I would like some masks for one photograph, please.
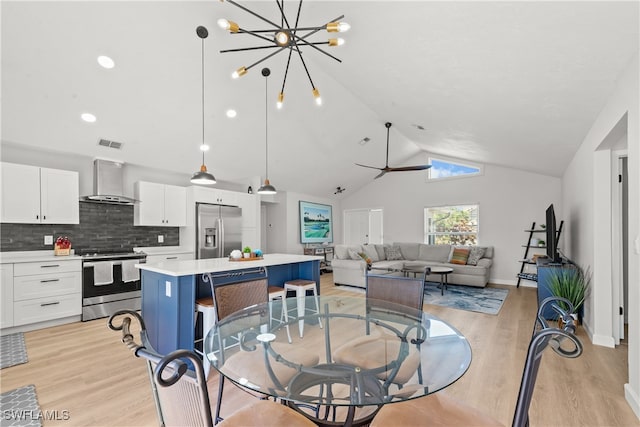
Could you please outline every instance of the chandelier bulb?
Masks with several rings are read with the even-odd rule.
[[[217,21],[218,26],[222,29],[230,31],[232,33],[238,33],[239,31],[239,25],[233,21],[230,21],[226,19],[222,18]]]
[[[351,27],[350,24],[349,24],[345,22],[340,22],[338,25],[338,32],[345,32],[349,31]]]
[[[312,92],[315,99],[316,105],[321,106],[322,104],[322,99],[318,90],[319,89],[314,88]]]
[[[247,69],[243,66],[244,67],[241,67],[237,70],[232,73],[231,77],[234,79],[236,79],[246,74],[247,73]]]
[[[276,104],[277,108],[278,109],[282,109],[283,105],[284,95],[281,91],[278,95],[278,99]]]
[[[344,45],[345,41],[344,39],[340,38],[332,38],[328,40],[328,45],[331,46],[340,46]]]
[[[326,31],[329,32],[346,32],[350,29],[350,25],[348,23],[344,22],[338,22],[334,21],[327,24],[326,25]]]

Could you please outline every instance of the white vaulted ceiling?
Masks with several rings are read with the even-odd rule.
[[[303,51],[312,77],[324,100],[322,108],[314,105],[310,86],[299,60],[293,59],[286,87],[285,109],[275,110],[275,99],[282,83],[286,52],[255,67],[242,79],[232,80],[229,73],[262,57],[261,52],[219,53],[220,49],[261,44],[248,36],[226,34],[215,23],[224,16],[252,29],[264,25],[226,2],[212,1],[84,1],[2,2],[2,142],[98,157],[112,157],[134,164],[190,174],[199,167],[201,135],[200,39],[195,34],[196,27],[203,24],[210,32],[206,44],[206,140],[212,147],[205,161],[218,180],[244,182],[257,175],[264,176],[265,109],[265,83],[260,71],[264,65],[272,69],[269,79],[269,177],[278,189],[329,197],[337,185],[354,189],[370,182],[377,171],[356,167],[354,162],[384,166],[386,129],[383,122],[392,121],[390,161],[394,167],[415,162],[411,157],[423,152],[560,176],[615,86],[616,79],[638,50],[638,2],[557,2],[305,1],[300,20],[303,26],[318,26],[342,14],[353,29],[342,36],[347,44],[330,51],[343,60],[341,64],[313,51]],[[279,23],[275,1],[240,2]],[[124,149],[117,153],[96,144],[102,138],[124,143]],[[98,54],[113,57],[116,67],[106,71],[95,62]],[[79,120],[82,112],[91,112],[99,118],[92,125]],[[234,120],[224,115],[228,107],[238,110]],[[298,2],[286,2],[286,8],[293,16]],[[372,138],[367,145],[357,143],[365,137]]]

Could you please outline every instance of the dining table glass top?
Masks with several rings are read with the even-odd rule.
[[[232,382],[251,390],[298,404],[345,406],[381,405],[391,402],[410,399],[436,392],[458,380],[469,367],[472,356],[470,345],[465,337],[448,323],[426,312],[413,310],[404,306],[359,297],[319,296],[319,313],[315,312],[316,300],[311,296],[306,298],[306,313],[302,318],[297,315],[296,298],[286,298],[289,319],[287,323],[279,321],[283,302],[277,300],[246,308],[229,316],[216,324],[208,333],[204,341],[205,353],[214,368]],[[298,335],[298,320],[304,320],[303,338]],[[292,341],[288,340],[286,325],[290,326]]]

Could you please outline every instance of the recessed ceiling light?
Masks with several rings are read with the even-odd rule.
[[[115,65],[114,60],[107,56],[99,56],[97,59],[98,63],[103,67],[107,69],[112,69]]]
[[[364,145],[368,143],[370,140],[370,138],[369,137],[365,137],[358,142],[360,145]]]
[[[238,115],[237,114],[236,110],[230,109],[226,111],[226,116],[229,118],[234,118]]]
[[[81,116],[82,120],[86,121],[84,122],[92,123],[96,121],[96,116],[90,113],[82,113]]]
[[[210,149],[209,145],[205,144],[203,144],[200,146],[200,150],[204,152],[208,151]]]
[[[411,125],[419,130],[423,131],[426,129],[421,125],[417,124],[413,124]]]

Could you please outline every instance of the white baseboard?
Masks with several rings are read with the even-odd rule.
[[[25,332],[57,326],[70,323],[79,322],[81,321],[81,316],[79,315],[77,316],[72,316],[64,318],[46,321],[35,323],[12,327],[6,328],[0,330],[0,335],[6,335],[19,332]]]
[[[494,279],[489,279],[489,283],[492,284],[507,285],[516,287],[517,285],[517,280]],[[537,286],[535,282],[525,281],[521,281],[520,287],[536,288]]]
[[[593,335],[592,338],[592,342],[594,345],[598,345],[610,348],[615,348],[615,341],[613,337],[611,336],[597,335]]]
[[[640,398],[637,392],[632,389],[629,383],[626,383],[624,386],[625,396],[626,400],[635,414],[640,421]]]

